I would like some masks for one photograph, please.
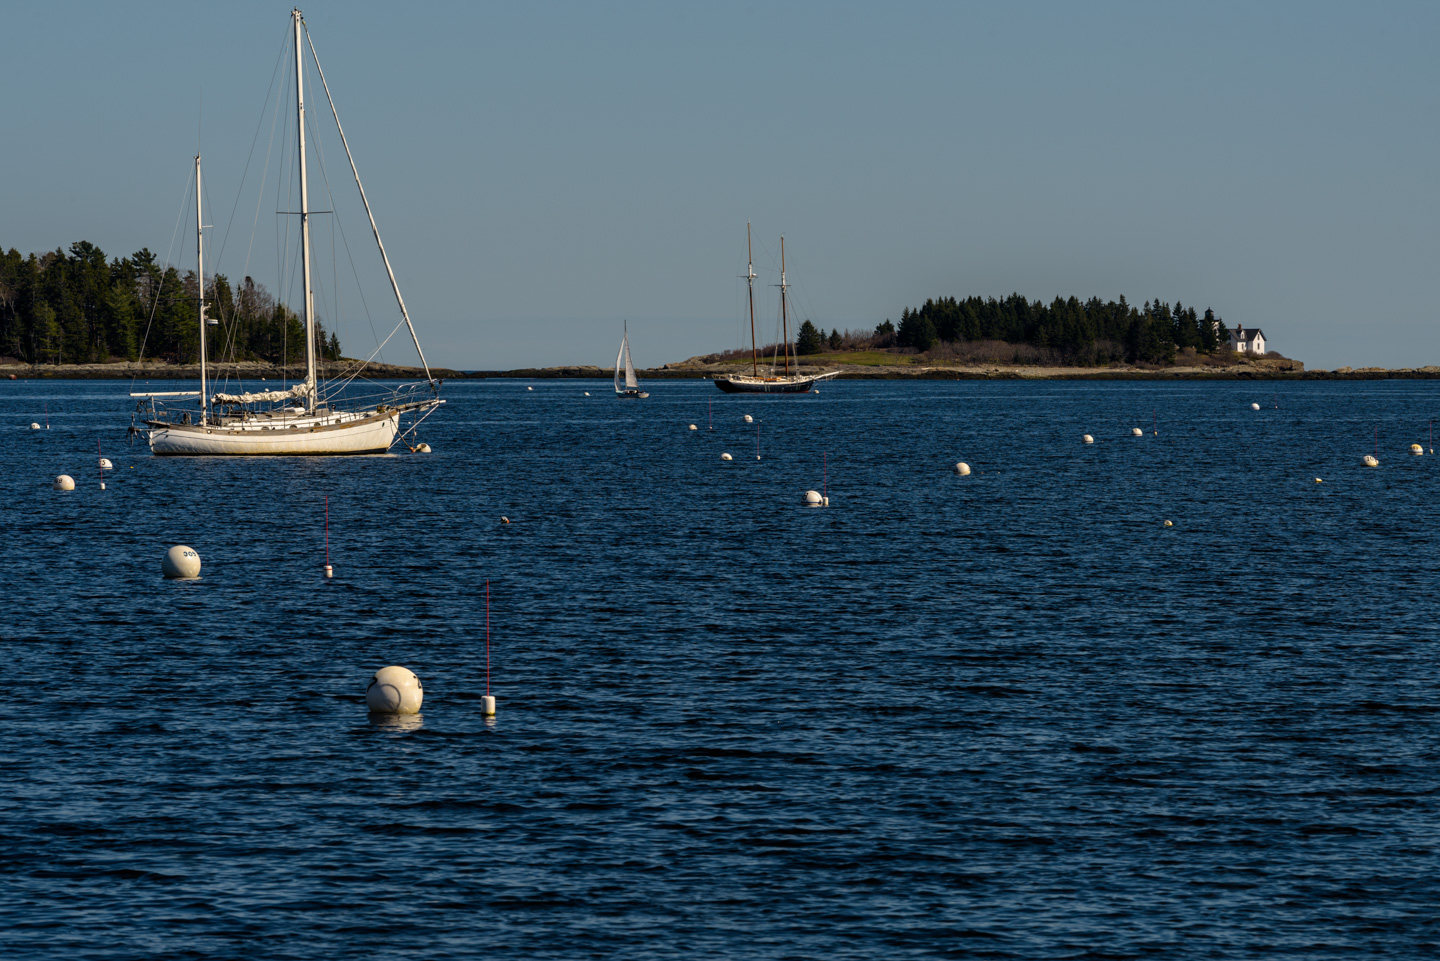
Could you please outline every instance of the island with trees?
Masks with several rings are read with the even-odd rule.
[[[182,273],[172,266],[161,265],[147,248],[126,257],[110,259],[92,243],[80,241],[63,250],[25,256],[13,248],[0,255],[0,355],[31,366],[101,364],[150,358],[174,364],[198,364],[197,278],[193,270]],[[219,341],[208,349],[211,359],[235,362],[256,361],[279,366],[304,361],[305,327],[298,315],[248,276],[237,286],[221,273],[206,279],[207,316],[218,321]],[[316,322],[317,355],[332,362],[341,359],[339,338]]]

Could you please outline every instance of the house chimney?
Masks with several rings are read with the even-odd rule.
[[[1243,337],[1243,325],[1237,324],[1236,332],[1238,336]]]

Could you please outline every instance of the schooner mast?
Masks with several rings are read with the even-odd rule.
[[[780,288],[781,294],[783,348],[785,352],[785,376],[790,377],[789,362],[790,344],[788,340],[788,325],[786,307],[788,285],[786,281],[784,249],[784,239],[782,234],[781,240],[782,272]]]
[[[747,221],[747,258],[749,262],[747,280],[749,291],[749,308],[752,337],[752,364],[753,376],[758,377],[758,355],[755,342],[754,309],[753,296],[753,282],[756,276],[753,267],[753,249],[751,241],[751,225]]]

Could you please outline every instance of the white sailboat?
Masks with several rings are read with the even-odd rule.
[[[788,330],[788,283],[786,279],[784,255],[784,237],[781,238],[781,294],[782,342],[785,353],[784,375],[776,374],[772,365],[769,375],[761,375],[758,370],[758,356],[755,342],[753,284],[756,275],[753,269],[753,254],[750,249],[750,226],[747,222],[747,254],[749,261],[747,280],[749,291],[749,307],[752,336],[752,376],[740,374],[717,376],[714,382],[721,391],[729,393],[808,393],[816,382],[837,376],[839,371],[829,371],[816,375],[790,374]]]
[[[314,61],[400,310],[420,358],[427,380],[371,397],[347,397],[346,384],[321,385],[317,378],[314,298],[311,283],[310,214],[306,166],[303,50],[308,36],[300,9],[293,9],[301,252],[306,350],[305,381],[287,390],[209,394],[204,273],[203,219],[201,215],[200,156],[195,157],[198,301],[201,371],[201,391],[131,393],[141,399],[150,448],[155,455],[330,455],[383,453],[391,448],[400,432],[401,416],[409,416],[415,425],[445,401],[438,397],[440,382],[431,375],[383,245],[319,63]],[[199,398],[199,408],[174,406],[181,398]]]
[[[627,324],[616,361],[614,380],[615,394],[621,398],[634,399],[649,398],[649,393],[639,389],[639,385],[632,362],[628,342],[628,324]],[[623,388],[622,385],[622,370],[623,372]]]

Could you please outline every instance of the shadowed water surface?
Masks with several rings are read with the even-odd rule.
[[[9,542],[3,575],[7,710],[0,717],[0,950],[12,957],[788,958],[1407,957],[1437,950],[1440,677],[1435,664],[1436,458],[1408,455],[1437,411],[1429,382],[1238,384],[844,382],[802,398],[732,398],[701,382],[653,382],[649,401],[615,401],[607,383],[471,381],[447,385],[448,404],[425,425],[431,456],[306,459],[161,459],[124,444],[127,384],[0,382],[0,521]],[[411,666],[426,685],[423,716],[370,720],[362,698],[370,672],[391,662]],[[199,582],[162,581],[158,560],[173,542],[193,545],[205,562]],[[487,579],[499,718],[484,721]],[[335,580],[322,580],[326,494]],[[118,467],[98,490],[96,440]],[[831,508],[804,508],[802,491],[825,488]],[[49,489],[60,472],[77,478],[73,494]],[[1380,468],[1363,467],[1378,427]]]

